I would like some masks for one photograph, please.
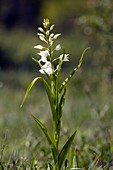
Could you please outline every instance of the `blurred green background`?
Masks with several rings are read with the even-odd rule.
[[[34,45],[38,43],[38,39],[36,35],[37,31],[37,27],[42,26],[42,21],[45,17],[49,18],[52,24],[56,24],[55,31],[62,33],[62,38],[60,40],[70,54],[72,63],[78,60],[77,56],[80,56],[81,51],[88,46],[92,47],[89,54],[88,53],[89,58],[86,58],[85,62],[88,67],[105,67],[109,67],[112,75],[112,55],[113,49],[112,45],[113,37],[112,39],[113,27],[113,2],[110,0],[84,0],[80,2],[79,0],[61,1],[57,0],[48,0],[50,1],[42,0],[43,1],[37,0],[23,0],[25,1],[17,0],[18,1],[10,0],[1,0],[0,3],[0,69],[7,69],[9,68],[14,69],[30,69],[34,66],[31,57],[35,55],[33,48]]]
[[[104,132],[107,127],[112,133],[113,113],[113,0],[107,0],[47,0],[1,0],[0,3],[0,139],[0,146],[2,150],[5,143],[6,149],[5,153],[9,151],[10,154],[17,154],[17,150],[23,154],[25,154],[27,149],[29,154],[29,149],[28,145],[32,144],[31,136],[37,136],[37,129],[39,137],[40,132],[35,125],[28,113],[32,112],[34,114],[36,113],[38,118],[40,118],[47,126],[50,119],[49,108],[47,98],[44,90],[41,84],[35,86],[22,109],[19,107],[23,97],[26,88],[35,76],[39,76],[37,65],[33,62],[32,57],[36,57],[36,52],[33,48],[34,45],[41,44],[36,34],[38,31],[37,27],[42,26],[42,22],[44,18],[49,18],[52,24],[56,24],[54,32],[63,34],[57,41],[66,48],[66,52],[70,54],[70,62],[64,65],[61,79],[64,79],[68,74],[77,64],[82,51],[87,47],[92,47],[85,55],[83,66],[75,76],[69,85],[63,119],[64,124],[63,129],[72,131],[77,128],[80,132],[93,135],[97,128]],[[51,128],[51,124],[49,122],[49,128]]]

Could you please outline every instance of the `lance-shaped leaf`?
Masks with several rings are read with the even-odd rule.
[[[60,170],[65,159],[67,154],[74,139],[76,132],[73,133],[73,134],[68,140],[63,147],[60,153],[59,152],[58,161],[59,170]]]
[[[60,92],[60,94],[63,89],[64,88],[65,88],[67,84],[72,77],[79,68],[80,68],[83,61],[84,56],[85,52],[91,47],[89,47],[85,49],[82,54],[80,58],[79,63],[77,66],[65,80],[62,84],[61,84],[59,92]]]
[[[34,119],[37,123],[45,135],[47,139],[51,149],[54,160],[55,164],[57,159],[56,157],[57,155],[57,151],[55,145],[55,141],[53,137],[51,135],[48,130],[36,117],[32,115]]]
[[[22,107],[29,93],[36,82],[36,81],[41,80],[46,90],[47,95],[48,97],[52,112],[54,120],[55,118],[54,119],[55,114],[54,101],[54,95],[53,95],[49,86],[49,85],[46,80],[41,77],[36,77],[29,85],[24,96],[21,106]]]
[[[26,91],[23,99],[20,107],[22,107],[29,93],[33,86],[39,78],[40,77],[36,77],[29,85]]]

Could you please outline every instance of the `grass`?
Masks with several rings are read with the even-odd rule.
[[[80,167],[87,170],[88,169],[95,170],[103,166],[105,170],[107,170],[109,164],[112,159],[113,145],[112,147],[113,135],[113,128],[112,126],[113,122],[112,117],[113,109],[112,102],[113,100],[112,83],[110,83],[105,74],[100,71],[93,72],[93,70],[87,71],[86,70],[81,74],[79,71],[79,75],[69,85],[70,90],[67,94],[66,106],[64,110],[63,119],[64,129],[63,127],[61,135],[62,140],[61,145],[73,132],[73,131],[77,129],[77,133],[72,147],[68,155],[68,165],[67,170],[70,167]],[[40,169],[47,169],[48,160],[51,160],[51,157],[49,147],[45,140],[45,138],[32,119],[29,113],[31,112],[37,116],[43,122],[47,125],[50,130],[51,124],[50,122],[51,118],[49,113],[50,109],[46,94],[41,84],[35,86],[22,109],[20,109],[20,104],[24,95],[25,89],[31,80],[35,77],[36,73],[32,72],[21,72],[9,71],[7,72],[1,72],[0,75],[0,156],[1,168],[3,165],[4,169],[10,165],[10,169],[14,169],[15,167],[18,169],[31,169],[35,168]]]

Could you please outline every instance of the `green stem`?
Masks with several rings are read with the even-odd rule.
[[[58,89],[59,75],[57,74],[55,78],[55,91],[56,95],[55,93],[56,99],[56,109],[57,119],[57,123],[56,127],[57,129],[56,128],[57,134],[57,142],[56,140],[57,144],[57,148],[58,148],[59,140],[59,102]]]
[[[54,170],[59,170],[58,167],[58,165],[56,163]]]
[[[51,83],[51,88],[52,92],[54,95],[54,104],[56,112],[55,113],[53,120],[54,134],[55,143],[57,152],[56,158],[57,157],[54,168],[54,170],[58,170],[58,162],[59,148],[59,142],[60,130],[60,126],[61,122],[60,124],[59,108],[59,75],[57,72],[55,75],[54,73]]]

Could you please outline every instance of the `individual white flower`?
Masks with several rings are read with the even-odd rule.
[[[57,51],[61,50],[61,46],[62,45],[58,44],[55,49]]]
[[[42,50],[43,48],[43,46],[39,45],[34,46],[35,50],[36,49]]]
[[[44,56],[43,55],[39,61],[40,63],[41,61],[45,63],[47,62],[47,58]]]
[[[52,67],[51,62],[47,61],[41,68],[39,71],[39,72],[43,74],[47,73],[49,75],[53,74],[53,70]]]
[[[48,75],[54,74],[53,73],[53,69],[51,67],[47,67],[45,71]]]
[[[39,63],[40,61],[45,62],[47,62],[47,57],[49,54],[48,50],[44,50],[46,51],[40,51],[40,53],[36,53],[41,56],[41,60],[40,58]]]
[[[59,59],[65,61],[69,61],[69,56],[68,58],[69,54],[61,54],[59,57]]]
[[[47,57],[49,54],[48,50],[44,50],[46,51],[40,51],[40,53],[36,53],[42,57]]]

